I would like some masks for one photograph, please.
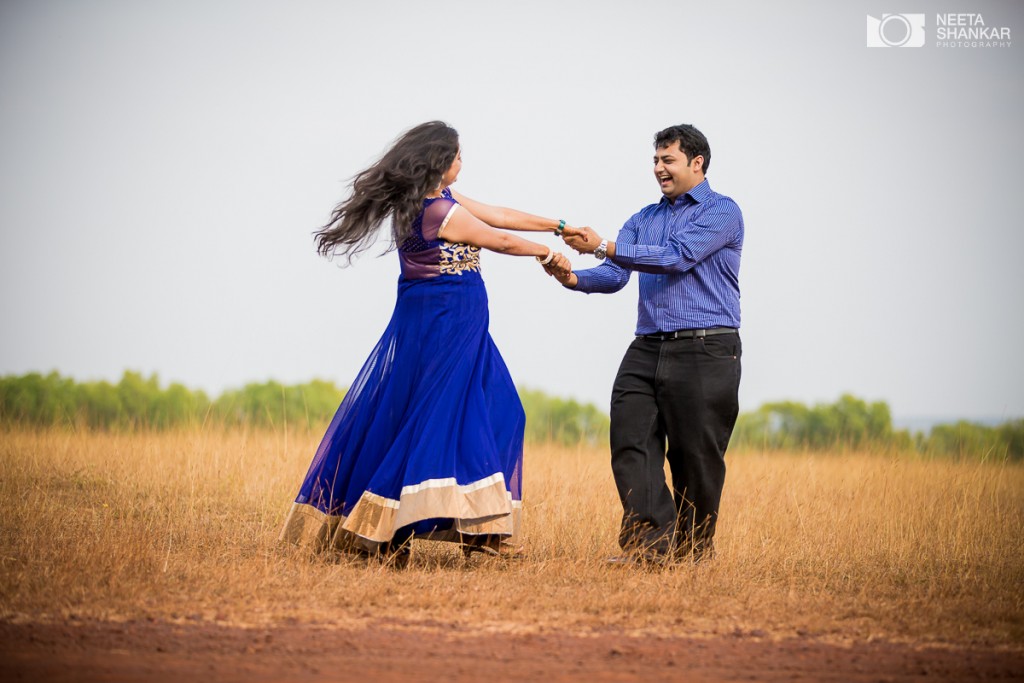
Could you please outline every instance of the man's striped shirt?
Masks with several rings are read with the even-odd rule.
[[[738,278],[744,231],[742,214],[737,204],[730,198],[712,191],[705,180],[672,203],[666,198],[639,211],[626,222],[615,241],[616,254],[597,267],[576,272],[579,281],[574,289],[588,293],[608,293],[618,291],[626,285],[633,271],[639,272],[640,288],[636,334],[717,327],[740,327],[740,296]]]

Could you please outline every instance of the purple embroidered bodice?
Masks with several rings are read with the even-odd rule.
[[[461,275],[465,272],[479,272],[479,248],[467,244],[451,243],[439,236],[451,215],[457,210],[458,204],[446,187],[440,197],[424,199],[424,208],[412,225],[412,234],[398,247],[402,276],[407,279],[419,279],[436,277],[440,275]]]

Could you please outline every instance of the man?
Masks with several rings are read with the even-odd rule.
[[[582,254],[592,253],[605,263],[591,269],[574,272],[564,259],[547,268],[567,288],[587,293],[612,293],[624,288],[634,270],[640,274],[640,293],[636,338],[626,352],[614,382],[611,405],[611,444],[613,473],[624,512],[619,540],[625,554],[610,561],[663,563],[674,558],[696,561],[710,557],[725,474],[724,455],[736,420],[741,367],[740,314],[738,276],[744,231],[741,212],[734,200],[712,191],[705,177],[710,165],[710,148],[704,135],[691,125],[676,125],[655,134],[654,174],[664,197],[657,203],[644,208],[626,222],[615,241],[605,240],[589,227],[583,235],[564,237],[566,243]],[[663,470],[666,456],[671,469],[672,490],[667,487]]]

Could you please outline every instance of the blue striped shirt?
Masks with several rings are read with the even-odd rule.
[[[712,191],[705,180],[672,203],[666,198],[639,211],[626,222],[615,241],[615,255],[597,267],[576,272],[579,281],[574,289],[588,293],[612,293],[624,288],[634,270],[639,273],[640,288],[636,334],[716,327],[740,327],[740,296],[738,278],[744,231],[742,214],[737,204],[730,198]]]

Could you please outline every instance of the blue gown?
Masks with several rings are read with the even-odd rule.
[[[282,539],[319,548],[359,548],[374,551],[411,537],[464,542],[472,537],[514,541],[519,532],[523,438],[526,417],[509,373],[489,334],[488,300],[479,267],[479,248],[445,241],[440,235],[452,213],[461,209],[446,188],[440,197],[424,200],[424,208],[413,224],[412,236],[398,247],[402,273],[399,278],[397,302],[389,324],[345,396],[321,441],[280,535]]]

